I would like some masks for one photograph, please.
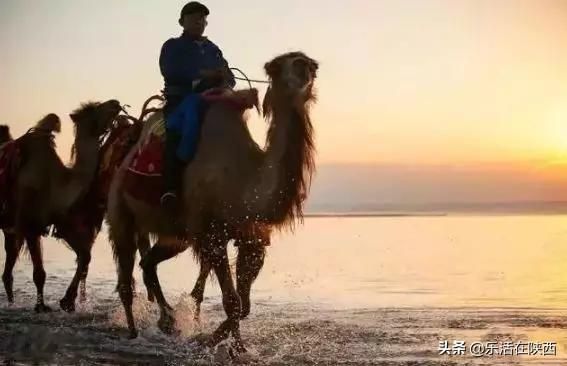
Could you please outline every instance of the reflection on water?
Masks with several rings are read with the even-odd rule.
[[[450,216],[446,217],[344,218],[309,218],[293,234],[287,233],[277,234],[269,248],[265,266],[255,286],[254,295],[258,300],[326,304],[336,307],[423,306],[524,306],[561,308],[567,306],[567,216]],[[174,293],[190,291],[198,269],[190,254],[186,252],[159,266],[159,273],[167,292]],[[102,290],[113,286],[116,280],[114,264],[105,231],[95,243],[88,287]],[[44,242],[44,253],[48,275],[46,289],[48,293],[55,278],[69,278],[74,266],[74,254],[63,245],[47,238]],[[31,279],[29,258],[25,258],[16,268],[16,280]],[[206,294],[219,295],[218,288],[212,281]],[[5,257],[1,251],[0,261]]]
[[[557,357],[548,362],[565,361],[567,340],[567,244],[567,216],[450,216],[446,217],[344,218],[310,218],[293,234],[278,234],[269,248],[265,266],[254,287],[252,316],[242,326],[244,336],[262,364],[306,364],[347,361],[357,364],[367,364],[382,360],[401,365],[408,360],[437,360],[444,364],[515,364],[519,359],[438,358],[437,349],[439,340],[494,341],[500,340],[557,341]],[[35,315],[31,311],[35,294],[29,257],[22,258],[15,271],[16,308],[7,309],[5,293],[0,293],[0,339],[16,336],[14,343],[0,342],[0,352],[15,348],[29,352],[29,339],[46,339],[42,347],[59,357],[91,357],[94,364],[143,359],[150,363],[203,358],[191,346],[190,337],[200,331],[210,332],[223,317],[218,287],[212,279],[208,284],[204,312],[206,318],[201,325],[192,324],[186,294],[191,290],[198,268],[189,252],[159,266],[159,273],[166,295],[177,308],[183,327],[182,338],[174,341],[160,334],[155,325],[158,315],[154,305],[138,299],[137,317],[142,331],[141,340],[131,343],[123,339],[124,323],[121,307],[114,289],[116,282],[115,268],[106,234],[102,233],[95,244],[88,282],[89,302],[76,314]],[[47,238],[44,242],[44,254],[48,275],[45,291],[48,304],[55,308],[74,272],[74,255],[65,246]],[[522,358],[521,364],[540,364],[541,359]],[[141,284],[140,271],[136,269],[137,284]],[[56,331],[57,337],[44,335]]]

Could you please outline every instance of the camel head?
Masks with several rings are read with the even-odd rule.
[[[318,63],[301,52],[290,52],[277,57],[265,64],[265,71],[271,81],[270,89],[274,90],[278,89],[278,94],[281,94],[304,101],[314,98],[312,90],[318,67]]]
[[[55,114],[54,113],[50,113],[37,122],[34,128],[36,129],[43,130],[49,132],[57,132],[57,133],[61,131],[61,125],[60,118]]]
[[[98,138],[108,131],[115,119],[122,109],[120,103],[116,100],[109,100],[105,102],[91,102],[81,105],[81,107],[69,115],[75,126],[77,136],[93,138]]]

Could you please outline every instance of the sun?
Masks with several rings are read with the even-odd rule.
[[[550,163],[567,164],[567,98],[561,103],[557,103],[550,109],[544,125],[547,130],[549,145]]]

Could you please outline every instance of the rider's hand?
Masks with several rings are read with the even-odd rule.
[[[224,78],[225,74],[223,69],[221,68],[218,68],[214,69],[204,69],[200,71],[200,75],[202,78],[209,79]]]

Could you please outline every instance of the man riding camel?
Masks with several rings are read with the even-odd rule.
[[[166,138],[163,175],[165,190],[161,198],[161,205],[170,212],[174,212],[177,207],[178,188],[180,184],[180,174],[182,166],[191,159],[196,149],[200,120],[206,106],[198,95],[205,91],[217,87],[234,88],[235,80],[219,47],[203,35],[206,26],[209,9],[204,5],[195,1],[191,1],[182,8],[178,23],[183,27],[183,34],[179,37],[169,39],[163,44],[159,60],[160,69],[164,79],[164,94],[166,101],[164,108],[164,115],[166,123]]]

